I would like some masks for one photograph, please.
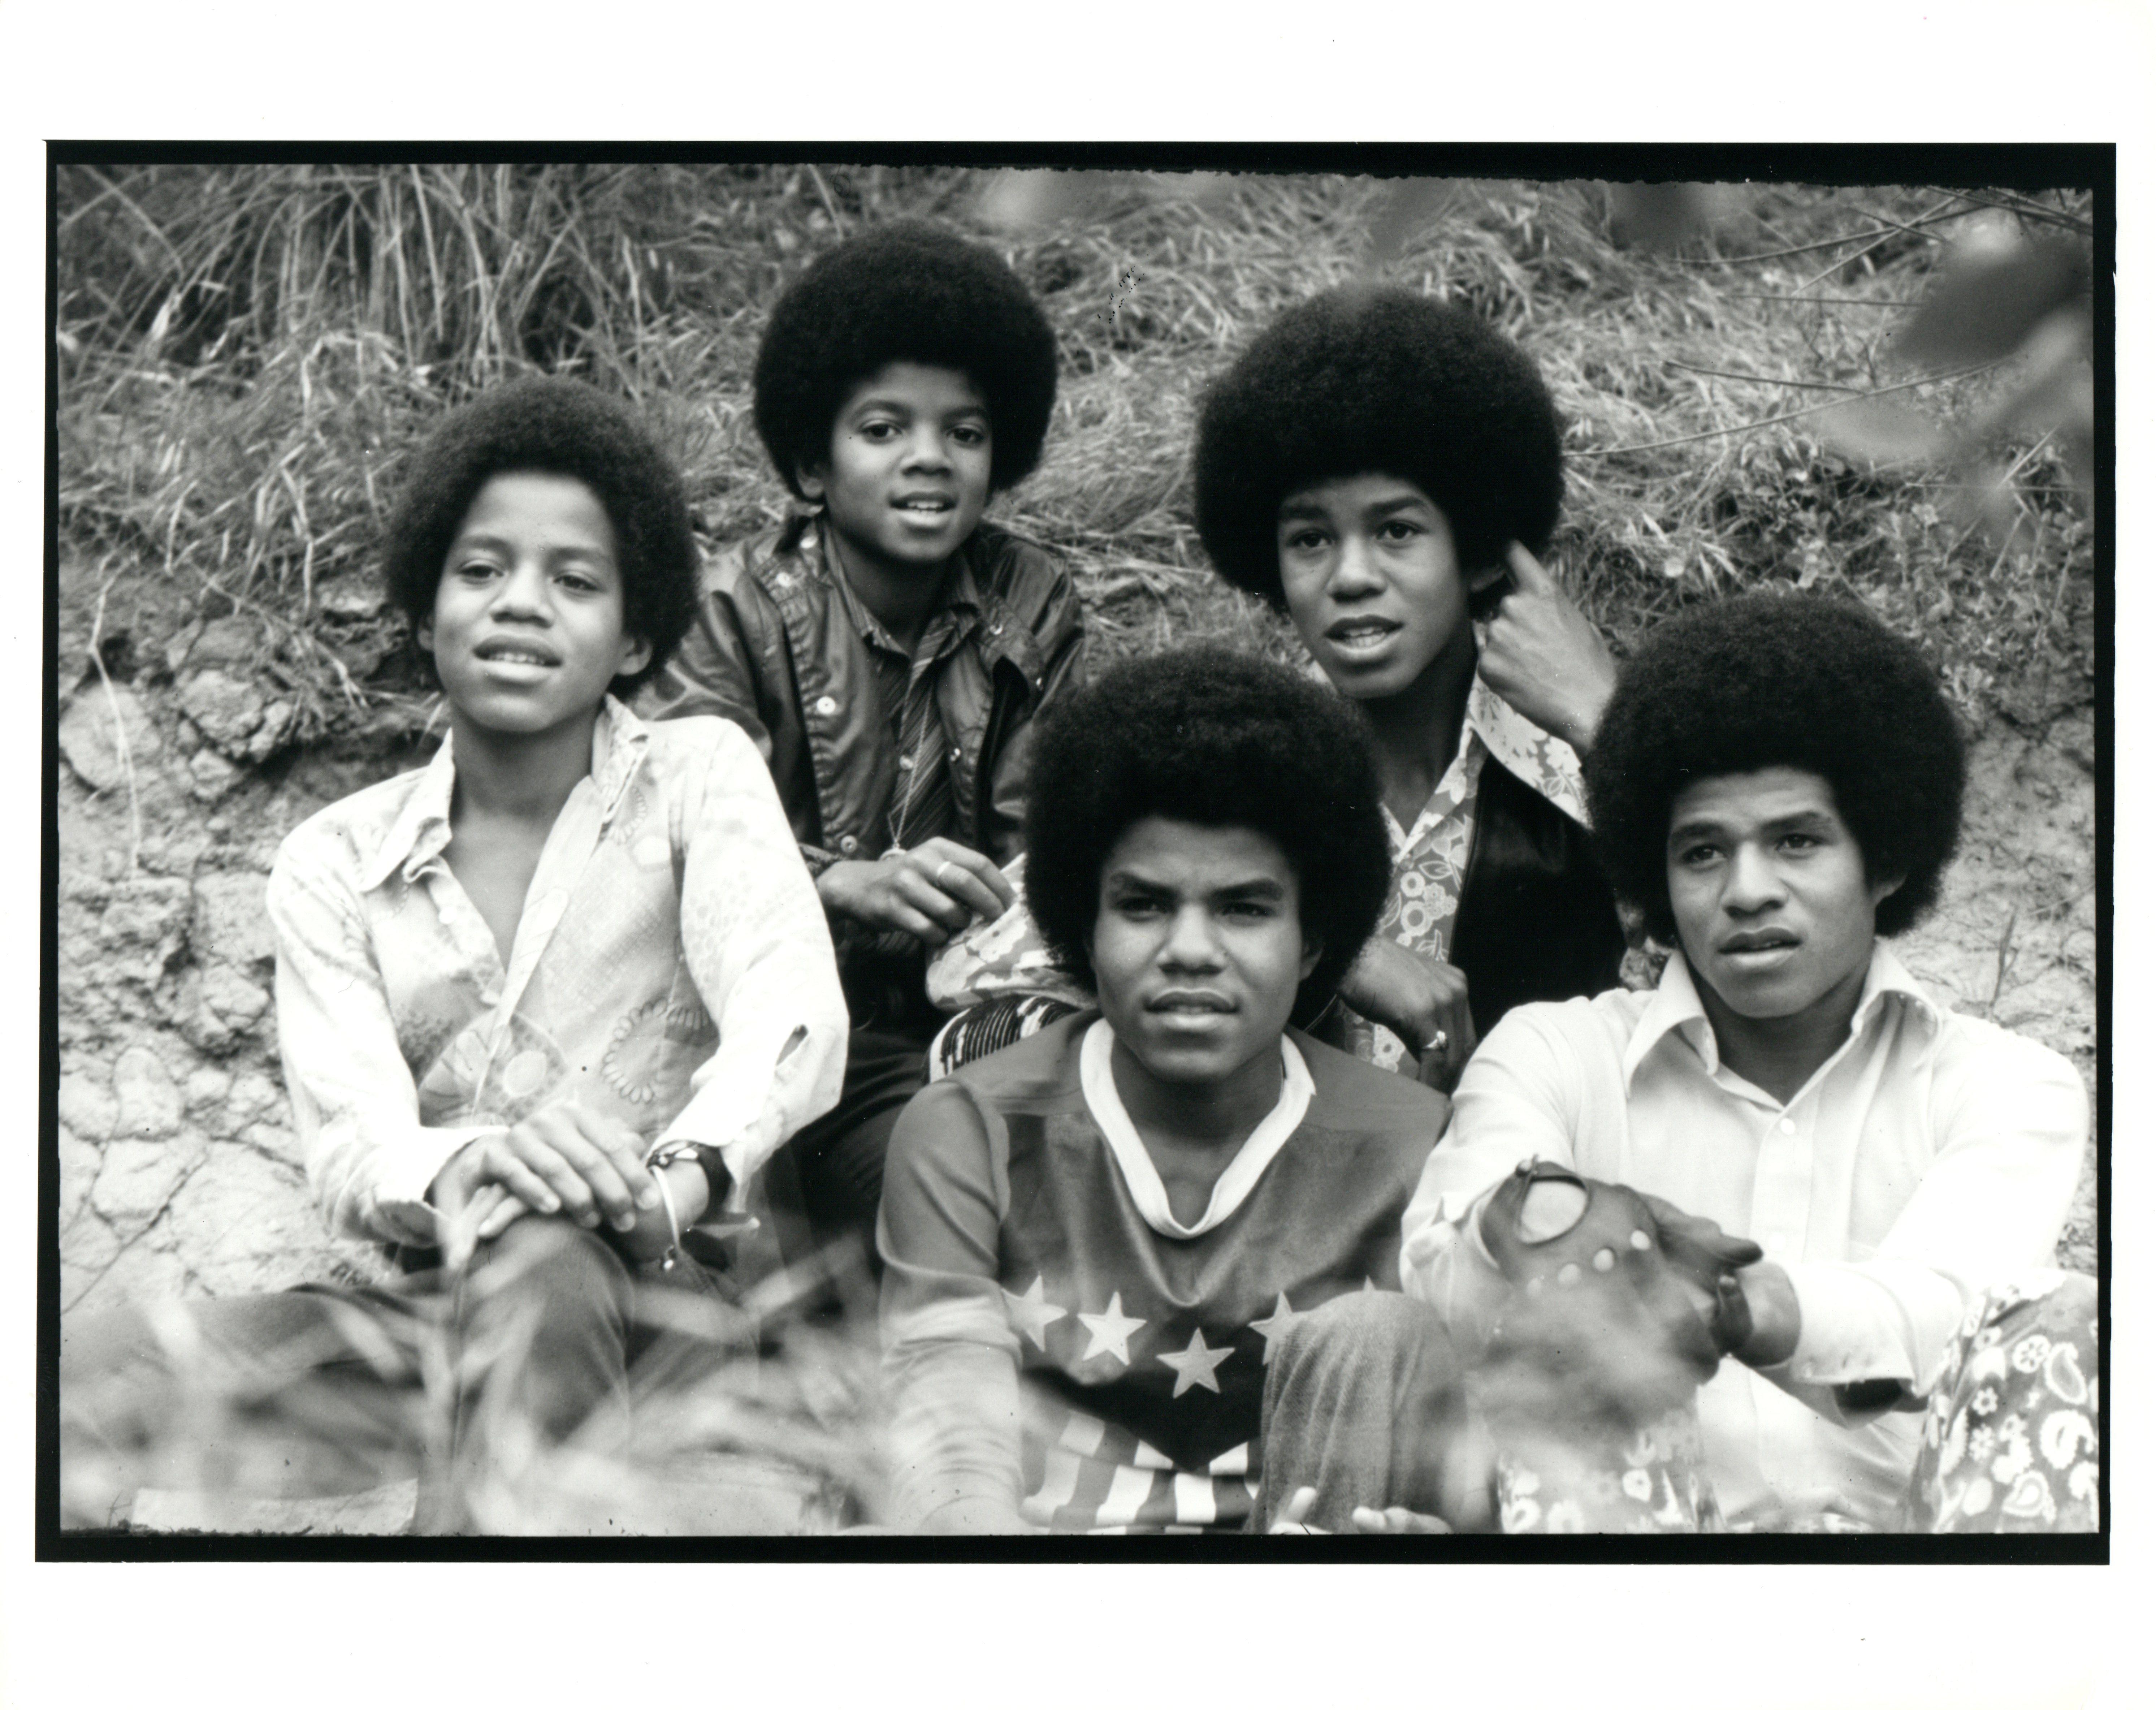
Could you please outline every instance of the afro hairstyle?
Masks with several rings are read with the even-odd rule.
[[[1962,735],[1932,669],[1920,652],[1857,606],[1822,597],[1760,593],[1697,608],[1657,627],[1625,665],[1584,767],[1595,840],[1615,891],[1645,910],[1650,930],[1666,944],[1677,942],[1665,869],[1671,813],[1678,793],[1697,780],[1787,766],[1822,778],[1863,855],[1868,879],[1902,878],[1876,912],[1876,932],[1892,937],[1915,923],[1937,902],[1942,873],[1958,840],[1965,766]]]
[[[1558,415],[1534,362],[1516,345],[1468,310],[1399,288],[1349,285],[1327,291],[1290,308],[1272,322],[1209,389],[1200,413],[1194,461],[1196,527],[1215,567],[1230,583],[1283,607],[1276,532],[1281,504],[1291,495],[1328,480],[1379,473],[1411,482],[1445,513],[1463,570],[1499,564],[1511,540],[1542,554],[1557,520],[1563,485]]]
[[[495,475],[521,471],[570,476],[589,488],[604,508],[616,536],[627,633],[649,644],[652,658],[642,670],[615,679],[614,692],[625,696],[657,672],[692,623],[700,592],[700,563],[680,476],[671,461],[626,406],[583,383],[560,377],[532,376],[491,388],[445,416],[412,459],[410,477],[388,526],[385,572],[392,598],[409,619],[415,636],[432,616],[446,557],[464,517],[482,487]]]
[[[1376,926],[1390,881],[1390,855],[1369,742],[1358,714],[1331,692],[1283,666],[1216,646],[1198,646],[1122,662],[1075,695],[1042,723],[1031,764],[1026,825],[1026,899],[1048,947],[1068,972],[1091,978],[1088,944],[1097,918],[1101,873],[1114,848],[1132,824],[1153,816],[1209,827],[1248,827],[1276,842],[1298,877],[1301,925],[1322,953],[1299,993],[1296,1014],[1305,1020],[1322,1007]]]
[[[789,286],[775,306],[758,351],[753,377],[753,418],[767,454],[792,492],[804,499],[798,472],[829,461],[833,421],[852,389],[891,362],[909,362],[962,371],[983,395],[991,422],[991,488],[999,491],[1023,479],[1038,462],[1056,390],[1058,353],[1055,336],[1025,285],[995,253],[932,223],[906,219],[871,229],[822,255]]]

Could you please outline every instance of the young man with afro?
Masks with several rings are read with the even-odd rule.
[[[2088,1098],[2070,1063],[1993,1023],[1957,1013],[1912,978],[1885,943],[1932,907],[1958,834],[1964,765],[1956,721],[1922,655],[1857,607],[1805,596],[1757,594],[1693,610],[1657,629],[1625,667],[1586,764],[1596,835],[1620,894],[1643,908],[1654,934],[1676,945],[1657,989],[1519,1008],[1489,1035],[1460,1081],[1450,1129],[1430,1160],[1405,1222],[1404,1280],[1463,1348],[1517,1313],[1522,1252],[1570,1240],[1605,1194],[1636,1194],[1625,1214],[1687,1270],[1712,1344],[1697,1403],[1706,1476],[1732,1524],[1764,1528],[2090,1528],[2096,1523],[2095,1297],[2091,1279],[2046,1271],[2072,1196],[2087,1135]],[[1627,1286],[1626,1240],[1596,1238],[1537,1291],[1547,1314]],[[1569,1500],[1548,1482],[1506,1503],[1508,1524],[1532,1529]],[[1548,1201],[1522,1220],[1520,1199]]]
[[[746,729],[767,761],[834,932],[853,1026],[841,1103],[790,1148],[813,1229],[871,1237],[886,1145],[898,1111],[925,1078],[925,1047],[940,1019],[924,991],[926,953],[970,923],[1001,915],[1014,893],[1001,870],[1018,853],[1033,721],[1078,680],[1081,609],[1066,575],[1048,557],[981,520],[983,506],[1037,464],[1055,391],[1055,338],[1022,282],[993,252],[933,225],[910,220],[868,230],[817,259],[775,306],[755,366],[754,419],[773,466],[806,511],[778,534],[736,544],[709,567],[693,628],[644,703],[655,717],[716,712]]]
[[[1563,493],[1559,421],[1532,360],[1471,311],[1404,290],[1352,285],[1321,294],[1281,314],[1214,383],[1202,408],[1194,451],[1195,521],[1215,567],[1228,581],[1287,613],[1327,677],[1366,716],[1374,740],[1395,876],[1378,935],[1340,988],[1360,1053],[1451,1086],[1476,1040],[1515,1003],[1590,994],[1617,983],[1625,947],[1620,920],[1586,834],[1578,764],[1614,676],[1607,647],[1535,556],[1546,549]]]
[[[1027,821],[1029,897],[1041,934],[1097,1003],[932,1084],[908,1106],[893,1136],[881,1209],[882,1317],[901,1525],[934,1532],[1237,1529],[1246,1522],[1261,1466],[1260,1396],[1277,1340],[1298,1317],[1342,1293],[1395,1285],[1401,1214],[1448,1107],[1443,1095],[1313,1041],[1290,1023],[1322,1007],[1375,923],[1389,870],[1374,778],[1359,724],[1332,695],[1281,666],[1216,649],[1125,661],[1063,706],[1042,730]]]
[[[363,1486],[419,1463],[426,1530],[467,1525],[469,1496],[523,1443],[536,1453],[625,1426],[632,1363],[680,1364],[685,1345],[657,1327],[716,1286],[681,1244],[691,1225],[732,1209],[778,1144],[838,1096],[846,1019],[823,917],[761,758],[739,730],[718,718],[647,726],[621,702],[660,667],[692,619],[697,564],[680,479],[647,431],[616,401],[569,379],[534,378],[498,388],[449,414],[418,452],[387,541],[387,578],[444,690],[449,729],[431,763],[326,808],[286,838],[270,877],[266,906],[277,944],[277,1027],[295,1127],[313,1187],[336,1234],[393,1245],[405,1276],[388,1286],[188,1303],[181,1334],[152,1312],[124,1312],[72,1327],[62,1358],[79,1518],[157,1467],[157,1430],[203,1382],[229,1394],[244,1430],[285,1476]],[[453,1373],[452,1463],[425,1456],[429,1395]],[[654,1291],[676,1302],[648,1322]]]

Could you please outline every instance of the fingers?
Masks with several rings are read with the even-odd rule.
[[[963,901],[974,913],[987,920],[997,919],[1015,899],[1015,891],[1008,878],[988,856],[947,839],[932,838],[912,852],[912,858],[942,890]]]
[[[1274,1535],[1316,1533],[1322,1529],[1308,1525],[1307,1517],[1313,1509],[1318,1495],[1315,1487],[1304,1485],[1295,1491],[1270,1528],[1270,1532]]]
[[[500,1204],[480,1220],[475,1233],[478,1242],[495,1240],[521,1217],[531,1214],[531,1208],[520,1198],[504,1192]]]
[[[1523,593],[1539,595],[1563,593],[1561,585],[1536,557],[1517,542],[1508,542],[1506,557],[1517,589]]]
[[[511,1129],[505,1143],[511,1157],[553,1191],[565,1212],[584,1228],[595,1228],[603,1219],[623,1232],[635,1227],[639,1210],[654,1209],[659,1203],[658,1188],[641,1161],[639,1143],[630,1131],[568,1107],[553,1107]]]

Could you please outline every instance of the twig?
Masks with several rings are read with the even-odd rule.
[[[2018,920],[2018,904],[2010,910],[2009,918],[1999,942],[1996,953],[1994,990],[1984,1008],[1987,1019],[1994,1013],[2002,994],[2005,975],[2011,962],[2011,947]]]
[[[806,168],[834,227],[834,235],[843,242],[847,234],[845,225],[838,211],[825,181],[819,168],[811,162]]]
[[[1866,389],[1834,383],[1804,381],[1733,371],[1727,371],[1696,366],[1670,358],[1664,358],[1665,365],[1693,373],[1741,381],[1810,389],[1824,389],[1865,395]]]
[[[2084,236],[2093,236],[2095,229],[2092,222],[2020,198],[2000,201],[1965,191],[1950,193],[1979,205],[2061,226]]]
[[[1921,300],[1893,300],[1815,296],[1795,294],[1723,291],[1721,295],[1729,300],[1784,301],[1841,306],[1861,306],[1904,309],[1922,306]]]
[[[1960,216],[1936,210],[1907,225],[1885,221],[1880,215],[1883,228],[1783,249],[1731,257],[1676,258],[1682,264],[1733,266],[1812,253],[1857,242],[1873,242],[1898,231],[1914,232],[1917,227]]]
[[[1838,408],[1848,400],[1836,400],[1809,406],[1755,421],[1656,442],[1612,448],[1589,448],[1573,454],[1579,458],[1610,456],[1669,448],[1747,432]],[[1998,367],[2012,358],[2003,358],[1943,373],[1933,374],[1858,393],[1857,398],[1874,398],[1973,375]]]

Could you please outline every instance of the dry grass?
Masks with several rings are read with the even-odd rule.
[[[1291,651],[1291,641],[1209,578],[1188,520],[1186,454],[1195,401],[1209,375],[1273,312],[1311,291],[1364,271],[1469,302],[1519,338],[1538,358],[1568,419],[1569,493],[1555,555],[1619,644],[1683,603],[1769,581],[1850,589],[1939,654],[1965,711],[2014,696],[2031,661],[2047,675],[2041,700],[2071,706],[2088,692],[2093,557],[2087,518],[2051,445],[2005,447],[2015,529],[2002,537],[1953,475],[1920,467],[1875,470],[1825,450],[1825,403],[1909,380],[1886,352],[1950,238],[1998,213],[1984,198],[1932,191],[1753,189],[1734,199],[1718,233],[1674,255],[1614,248],[1601,186],[1505,182],[1399,187],[1373,179],[1255,177],[1089,180],[1047,223],[992,233],[1041,297],[1065,352],[1065,382],[1041,471],[999,508],[1008,525],[1065,553],[1089,601],[1096,647],[1112,654],[1205,632]],[[67,167],[60,177],[61,507],[67,680],[89,668],[87,603],[105,591],[104,658],[116,676],[161,675],[170,634],[193,619],[240,614],[257,624],[264,690],[299,705],[289,741],[414,730],[428,709],[371,574],[379,526],[411,447],[442,407],[506,374],[536,367],[578,372],[632,398],[659,420],[686,466],[706,534],[719,540],[768,524],[783,510],[747,419],[746,378],[764,315],[782,280],[808,255],[868,220],[924,212],[984,230],[998,181],[958,170],[844,167]],[[1997,372],[1910,387],[1898,396],[1935,413],[1969,412],[2000,381]],[[2037,206],[2072,220],[2086,199],[2064,194]]]

